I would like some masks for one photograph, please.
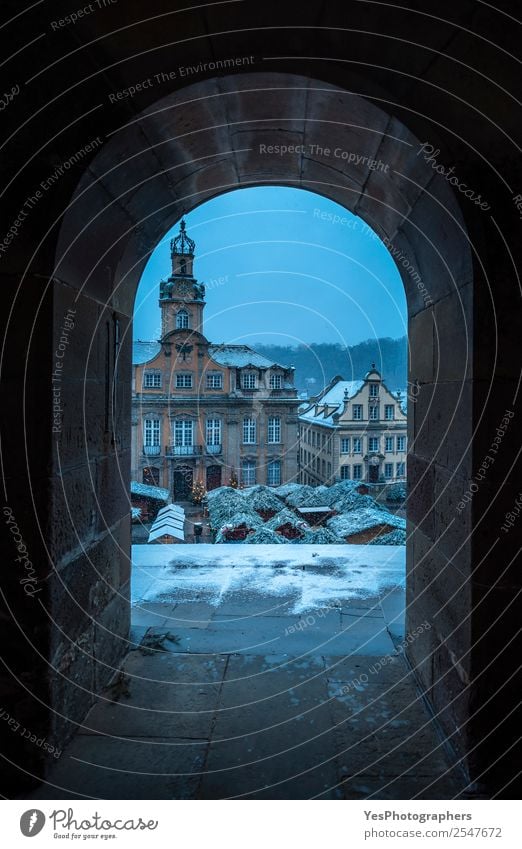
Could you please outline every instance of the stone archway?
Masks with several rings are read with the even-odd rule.
[[[476,421],[471,377],[475,356],[473,243],[469,243],[463,216],[448,182],[437,174],[421,153],[421,144],[400,120],[362,97],[306,76],[254,73],[204,81],[174,93],[128,120],[90,161],[63,216],[54,254],[52,288],[45,305],[53,329],[41,338],[47,366],[54,362],[55,340],[70,309],[74,311],[74,341],[59,377],[62,408],[49,462],[50,484],[44,489],[56,518],[43,529],[46,550],[54,567],[45,585],[49,607],[60,622],[60,632],[50,630],[44,615],[37,623],[45,637],[41,665],[52,668],[42,687],[43,720],[56,740],[64,742],[92,704],[91,691],[103,685],[127,648],[129,561],[128,487],[130,416],[130,326],[136,285],[151,249],[183,212],[220,193],[240,187],[273,183],[309,189],[332,199],[364,218],[389,246],[403,278],[408,304],[412,392],[409,420],[411,507],[407,558],[409,631],[427,618],[434,625],[412,644],[409,657],[443,726],[475,775],[480,775],[488,756],[476,752],[480,725],[473,721],[480,685],[469,686],[480,665],[471,649],[485,623],[471,610],[478,593],[472,578],[477,559],[470,540],[471,514],[454,521],[458,503],[473,481],[476,459],[470,444]],[[71,599],[83,616],[66,618],[62,612]]]
[[[446,534],[455,506],[471,479],[470,327],[473,303],[472,252],[460,210],[449,184],[424,159],[421,142],[401,123],[367,100],[316,80],[290,75],[252,73],[192,85],[156,103],[115,134],[91,163],[78,187],[61,227],[56,258],[55,276],[79,287],[78,309],[92,315],[90,330],[95,340],[108,309],[116,310],[124,327],[118,379],[129,373],[128,338],[136,286],[150,251],[181,214],[216,195],[241,187],[274,183],[309,189],[332,199],[363,218],[385,241],[402,276],[407,300],[410,347],[410,386],[414,387],[409,410],[409,476],[411,500],[407,564],[410,631],[427,618],[434,624],[412,645],[411,658],[437,710],[448,703],[447,694],[466,687],[466,665],[451,660],[462,655],[469,623],[461,615],[470,603],[462,576],[469,567],[468,527],[463,523]],[[122,494],[111,506],[107,527],[118,526],[114,509],[124,512],[127,469],[124,457],[113,465],[114,484]],[[451,732],[462,722],[459,699],[452,700],[442,718]],[[116,406],[115,434],[124,434],[129,411],[123,400]],[[459,601],[446,608],[446,622],[439,628],[435,617],[449,592],[458,592]],[[58,297],[57,321],[65,305]]]

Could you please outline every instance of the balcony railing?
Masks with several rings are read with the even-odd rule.
[[[167,447],[166,454],[168,456],[198,456],[202,454],[202,445],[184,445],[182,446],[170,445]]]
[[[220,455],[222,452],[222,446],[221,444],[217,445],[210,445],[206,444],[206,450],[207,454],[216,455]]]
[[[157,456],[161,454],[161,446],[157,445],[153,445],[155,446],[143,446],[143,452],[145,456]]]

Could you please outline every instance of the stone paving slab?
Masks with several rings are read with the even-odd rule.
[[[405,595],[403,589],[392,589],[381,596],[381,606],[387,626],[394,640],[399,641],[403,638],[405,629]]]
[[[206,629],[214,618],[216,610],[216,607],[201,600],[196,602],[181,602],[176,605],[167,622],[168,628],[176,633],[181,629]]]
[[[227,738],[254,734],[257,746],[261,736],[271,739],[270,745],[276,752],[281,744],[286,749],[289,740],[304,741],[330,728],[330,713],[323,708],[328,699],[323,663],[318,659],[308,662],[292,662],[282,665],[278,662],[270,662],[270,658],[231,656],[223,683],[213,738]]]
[[[367,616],[359,617],[342,617],[337,610],[330,610],[325,615],[311,614],[307,616],[271,617],[267,616],[253,617],[243,621],[233,617],[214,618],[205,629],[184,628],[176,627],[175,632],[179,639],[179,644],[168,644],[169,651],[176,652],[212,655],[241,653],[262,655],[273,654],[287,654],[294,657],[329,653],[340,655],[359,653],[376,655],[394,652],[394,646],[383,618]],[[159,635],[162,629],[150,629]]]
[[[35,799],[85,798],[102,799],[194,799],[197,793],[208,746],[208,741],[195,742],[170,738],[143,738],[139,740],[116,740],[102,736],[78,735],[63,754],[54,768],[47,784],[43,784],[31,797]]]
[[[340,781],[333,750],[324,737],[297,744],[288,732],[280,740],[280,747],[274,752],[274,737],[264,735],[235,739],[223,745],[214,740],[210,744],[206,768],[199,790],[200,798],[207,799],[245,798],[250,799],[303,799],[312,798],[320,793],[326,798],[343,798],[342,789],[331,791]]]
[[[152,627],[150,626],[160,627],[164,626],[168,621],[174,610],[177,605],[167,605],[155,602],[143,602],[133,606],[132,613],[132,623],[133,627],[139,626]]]
[[[80,733],[113,735],[117,737],[152,737],[209,738],[227,661],[226,657],[217,657],[211,660],[197,656],[189,658],[167,652],[158,652],[151,656],[135,651],[126,657],[122,668],[124,675],[124,690],[119,696],[117,701],[111,701],[112,691],[106,691],[106,697],[93,707],[84,722]]]
[[[373,775],[362,774],[356,777],[347,776],[343,778],[341,786],[345,799],[406,800],[418,799],[445,800],[456,798],[459,792],[459,788],[452,779],[448,778],[435,779],[431,776],[416,775],[412,777],[388,778],[378,778]]]
[[[332,698],[331,708],[336,731],[338,757],[344,771],[353,776],[358,773],[382,778],[416,774],[438,779],[444,777],[448,767],[443,749],[409,671],[401,657],[387,657],[388,663],[381,667],[382,658],[361,658],[357,663],[352,659],[327,658],[328,691]]]

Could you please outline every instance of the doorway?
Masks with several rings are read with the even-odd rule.
[[[193,484],[193,471],[191,467],[187,466],[181,466],[179,467],[175,467],[173,473],[173,495],[174,501],[187,500],[191,492]]]
[[[222,476],[222,471],[221,466],[217,465],[211,465],[207,467],[206,474],[206,486],[207,492],[217,488],[221,486]]]

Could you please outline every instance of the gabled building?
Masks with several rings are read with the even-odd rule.
[[[195,242],[186,234],[186,225],[182,220],[179,234],[171,243],[172,274],[160,282],[161,338],[156,342],[135,342],[133,354],[133,387],[132,476],[135,480],[166,487],[174,500],[184,499],[190,493],[193,483],[199,481],[209,490],[236,480],[247,486],[259,483],[277,486],[285,482],[298,480],[298,453],[297,420],[299,401],[294,384],[294,369],[271,361],[246,345],[211,344],[204,334],[205,286],[193,276]]]
[[[363,380],[345,381],[339,376],[335,377],[325,389],[305,406],[301,406],[299,418],[300,460],[300,482],[311,485],[326,484],[349,479],[373,483],[406,480],[407,424],[405,401],[399,393],[394,394],[388,390],[374,364]]]

